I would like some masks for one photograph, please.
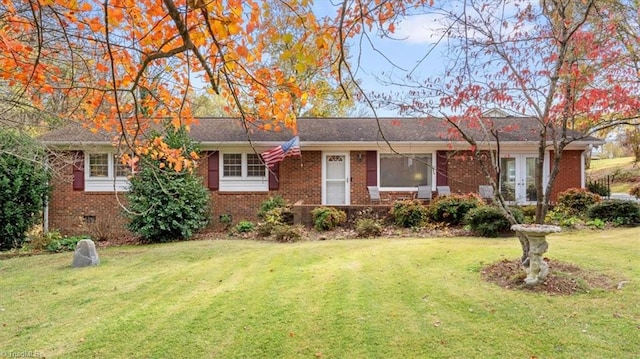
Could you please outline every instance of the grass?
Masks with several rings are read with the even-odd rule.
[[[411,357],[454,358],[536,357],[543,358],[637,358],[640,341],[640,251],[630,249],[639,247],[640,228],[602,231],[568,232],[550,236],[549,257],[629,281],[622,289],[610,292],[598,291],[572,296],[551,296],[503,289],[479,279],[482,266],[520,254],[516,239],[455,238],[312,241],[284,244],[237,240],[196,241],[159,245],[106,248],[99,251],[102,263],[96,267],[71,269],[71,253],[14,258],[0,261],[0,356],[29,352],[52,358],[172,358],[176,357],[339,358]]]
[[[634,163],[634,157],[620,157],[622,158],[600,159],[593,159],[587,172],[589,179],[597,179],[602,178],[607,175],[615,175],[615,181],[611,185],[611,191],[615,193],[628,193],[632,186],[638,183],[638,179],[640,179],[640,165]]]

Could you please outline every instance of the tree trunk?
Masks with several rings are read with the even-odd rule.
[[[521,263],[524,267],[528,267],[529,261],[529,241],[526,235],[522,233],[516,232],[521,245],[522,251],[522,255],[520,259]]]

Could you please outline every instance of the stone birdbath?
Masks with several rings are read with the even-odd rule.
[[[528,265],[524,263],[527,274],[524,282],[528,285],[535,285],[545,279],[549,272],[548,265],[543,258],[543,254],[548,250],[548,244],[546,240],[546,235],[552,233],[561,232],[560,226],[539,224],[516,224],[511,226],[511,230],[523,235],[529,240],[529,253]]]

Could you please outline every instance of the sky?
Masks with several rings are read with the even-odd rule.
[[[361,83],[362,88],[366,92],[386,93],[400,91],[399,89],[379,81],[389,76],[396,77],[403,77],[413,70],[413,74],[421,78],[435,75],[443,71],[443,61],[441,57],[441,47],[433,48],[438,41],[439,35],[436,34],[437,24],[437,16],[432,14],[422,14],[411,16],[403,19],[397,24],[393,39],[380,37],[374,33],[370,33],[371,45],[365,38],[363,42],[359,36],[352,40],[350,52],[352,59],[352,65],[357,65],[356,77]],[[318,16],[335,16],[336,9],[331,0],[314,0],[314,10]],[[381,109],[378,113],[379,116],[398,116],[397,111]]]
[[[447,39],[441,39],[440,30],[443,26],[441,20],[443,15],[436,14],[434,8],[418,10],[422,13],[401,18],[397,24],[393,39],[378,36],[374,33],[369,34],[375,48],[359,37],[352,40],[350,52],[354,60],[360,55],[359,67],[356,76],[365,92],[386,93],[394,94],[405,90],[382,82],[378,79],[392,77],[401,79],[411,73],[414,79],[423,80],[427,78],[441,76],[445,70],[445,66],[449,60],[444,52]],[[314,0],[314,11],[318,17],[325,16],[334,17],[341,0]],[[509,2],[504,2],[500,11],[507,16],[515,14],[519,6],[537,2],[537,0],[518,0]],[[460,13],[463,2],[445,0],[441,5]],[[377,114],[381,116],[400,116],[397,111],[382,109]]]

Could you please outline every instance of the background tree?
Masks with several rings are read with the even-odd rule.
[[[339,83],[335,74],[338,70],[337,61],[329,61],[322,63],[318,63],[306,58],[304,48],[313,48],[318,40],[323,40],[315,33],[308,33],[301,25],[300,17],[292,17],[288,15],[288,6],[282,2],[274,2],[269,10],[265,12],[265,20],[280,29],[287,29],[287,34],[273,33],[264,55],[272,67],[279,67],[287,78],[295,78],[309,95],[305,105],[301,98],[293,97],[293,110],[298,117],[314,117],[343,116],[355,106],[355,87],[352,79],[348,78]],[[328,44],[330,53],[339,54],[339,43],[334,41]],[[344,49],[345,56],[349,55],[346,45]]]
[[[0,129],[0,250],[19,248],[25,240],[27,231],[29,230],[42,219],[41,215],[49,193],[49,186],[50,172],[45,163],[46,159],[45,150],[29,137],[15,130]]]
[[[622,145],[628,148],[632,151],[634,158],[634,164],[640,162],[640,124],[635,126],[628,126],[625,128],[621,139]]]
[[[164,242],[189,238],[198,230],[205,227],[209,219],[209,191],[204,187],[202,178],[194,174],[193,167],[188,167],[186,160],[183,164],[169,162],[172,158],[183,157],[198,160],[198,147],[189,137],[184,127],[177,129],[167,125],[166,135],[157,134],[153,135],[151,140],[152,146],[148,151],[141,155],[137,173],[130,178],[130,188],[126,195],[129,203],[128,209],[125,214],[129,219],[128,227],[132,232],[142,236],[145,241],[152,242]],[[181,152],[181,154],[166,155],[171,152]]]

